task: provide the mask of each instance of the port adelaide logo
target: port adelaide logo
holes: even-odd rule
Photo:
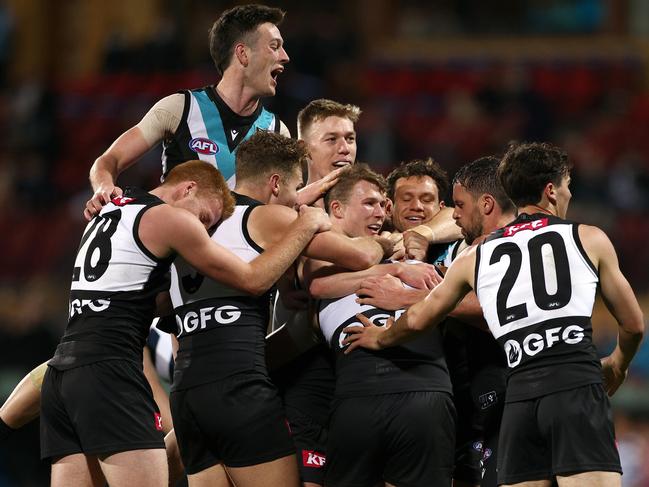
[[[207,138],[199,137],[190,140],[189,144],[189,148],[195,152],[200,154],[207,155],[213,155],[217,153],[219,149],[217,144],[213,141]]]

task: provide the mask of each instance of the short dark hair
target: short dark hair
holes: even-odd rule
[[[306,165],[307,150],[304,144],[275,132],[260,130],[239,145],[236,154],[236,181],[255,180],[268,177],[271,173],[277,173],[283,179],[291,176],[298,168],[302,169]]]
[[[256,29],[260,25],[268,22],[278,26],[286,15],[283,10],[256,4],[249,4],[235,7],[225,11],[214,23],[209,32],[209,43],[210,53],[219,74],[222,75],[229,65],[233,54],[233,48],[236,43],[244,40],[249,44],[254,40],[249,37]]]
[[[337,200],[343,203],[347,203],[351,194],[353,188],[359,181],[366,181],[377,186],[381,192],[385,193],[387,189],[387,184],[384,177],[370,169],[368,165],[364,163],[357,163],[347,169],[345,169],[339,177],[338,181],[324,196],[325,211],[329,212],[329,206],[332,201]]]
[[[332,100],[326,99],[318,99],[312,101],[298,113],[297,123],[298,129],[298,135],[301,139],[307,133],[313,123],[317,121],[323,120],[328,117],[333,116],[349,119],[354,125],[358,120],[362,111],[358,106],[350,104],[342,104]]]
[[[505,192],[498,178],[498,168],[500,161],[497,157],[490,156],[486,156],[464,165],[458,170],[453,179],[453,184],[459,184],[465,188],[476,199],[485,193],[493,196],[500,207],[502,212],[506,213],[515,211],[515,205]]]
[[[498,167],[498,177],[506,193],[518,207],[537,203],[541,200],[543,190],[547,184],[551,182],[556,185],[560,185],[563,177],[569,174],[572,166],[565,151],[558,147],[548,143],[514,143],[509,146]]]
[[[161,186],[170,186],[185,181],[195,181],[197,185],[197,191],[196,196],[201,197],[206,196],[220,198],[223,204],[222,219],[227,219],[234,212],[235,201],[221,172],[213,165],[207,162],[198,160],[191,160],[178,165],[171,169]]]
[[[436,185],[438,190],[440,202],[445,200],[448,194],[449,188],[449,180],[447,172],[435,161],[430,157],[424,160],[420,159],[415,159],[407,162],[403,162],[389,174],[387,178],[388,186],[388,194],[391,199],[394,199],[395,187],[399,178],[419,177],[427,176],[432,178]]]

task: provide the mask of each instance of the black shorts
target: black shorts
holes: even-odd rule
[[[465,383],[464,387],[454,384],[453,402],[455,407],[457,416],[456,427],[456,441],[454,455],[454,464],[453,479],[471,484],[479,484],[481,479],[480,461],[482,453],[482,441],[483,435],[481,427],[477,422],[478,418],[471,395],[470,383]]]
[[[328,430],[326,426],[321,424],[316,421],[306,413],[294,408],[286,407],[286,413],[297,455],[297,460],[302,482],[310,482],[322,485],[324,484],[324,468],[326,460],[326,448],[327,444]]]
[[[475,450],[480,451],[480,466],[482,479],[480,483],[482,487],[497,487],[496,463],[498,439],[504,405],[506,386],[506,372],[503,366],[491,364],[485,364],[482,368],[474,373],[471,380],[472,395],[477,418],[482,437],[480,442],[473,445]]]
[[[187,474],[194,474],[221,462],[230,467],[245,467],[270,461],[296,453],[290,434],[289,428],[277,390],[270,380],[262,376],[256,377],[235,376],[230,378],[171,393],[170,403],[174,425],[182,460]]]
[[[329,430],[325,476],[327,486],[365,487],[375,485],[383,480],[394,485],[413,487],[449,487],[452,481],[453,455],[455,440],[455,411],[450,395],[442,392],[407,392],[372,396],[338,399],[334,404]]]
[[[615,441],[611,410],[608,398],[601,384],[591,384],[570,390],[558,392],[530,400],[506,403],[500,433],[498,451],[498,482],[507,484],[535,480],[550,479],[554,476],[593,471],[606,471],[621,472],[620,460]]]
[[[49,366],[44,378],[41,393],[40,438],[41,438],[41,458],[59,457],[77,453],[92,454],[105,454],[140,449],[165,448],[160,414],[149,385],[140,367],[135,363],[124,360],[108,360],[60,371]]]

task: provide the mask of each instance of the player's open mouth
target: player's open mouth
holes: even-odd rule
[[[419,216],[412,216],[404,218],[409,221],[419,223],[423,222],[423,217]]]
[[[349,166],[353,163],[350,161],[335,161],[332,165],[337,168]]]
[[[271,71],[271,76],[274,81],[277,82],[277,79],[278,75],[282,73],[284,69],[282,66]]]
[[[372,224],[367,226],[368,229],[373,233],[378,234],[380,231],[382,225],[377,223],[378,224]]]

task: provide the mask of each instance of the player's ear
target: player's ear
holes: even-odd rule
[[[243,67],[247,67],[249,62],[248,57],[247,46],[242,43],[237,43],[234,48],[234,54],[238,61]]]
[[[269,185],[272,193],[274,197],[278,197],[280,189],[280,184],[281,178],[279,174],[275,173],[274,173],[270,176],[269,181]]]
[[[553,182],[548,182],[545,187],[543,191],[543,195],[551,204],[556,205],[557,201],[556,189],[557,189]]]
[[[480,207],[483,214],[488,215],[494,210],[495,205],[495,201],[492,195],[488,194],[483,194],[480,198]]]
[[[186,181],[182,184],[181,189],[182,189],[181,194],[182,197],[186,197],[196,193],[197,189],[197,183],[194,181]]]
[[[340,201],[336,200],[334,200],[330,202],[331,215],[337,218],[343,218],[344,216],[344,210],[343,206]]]

